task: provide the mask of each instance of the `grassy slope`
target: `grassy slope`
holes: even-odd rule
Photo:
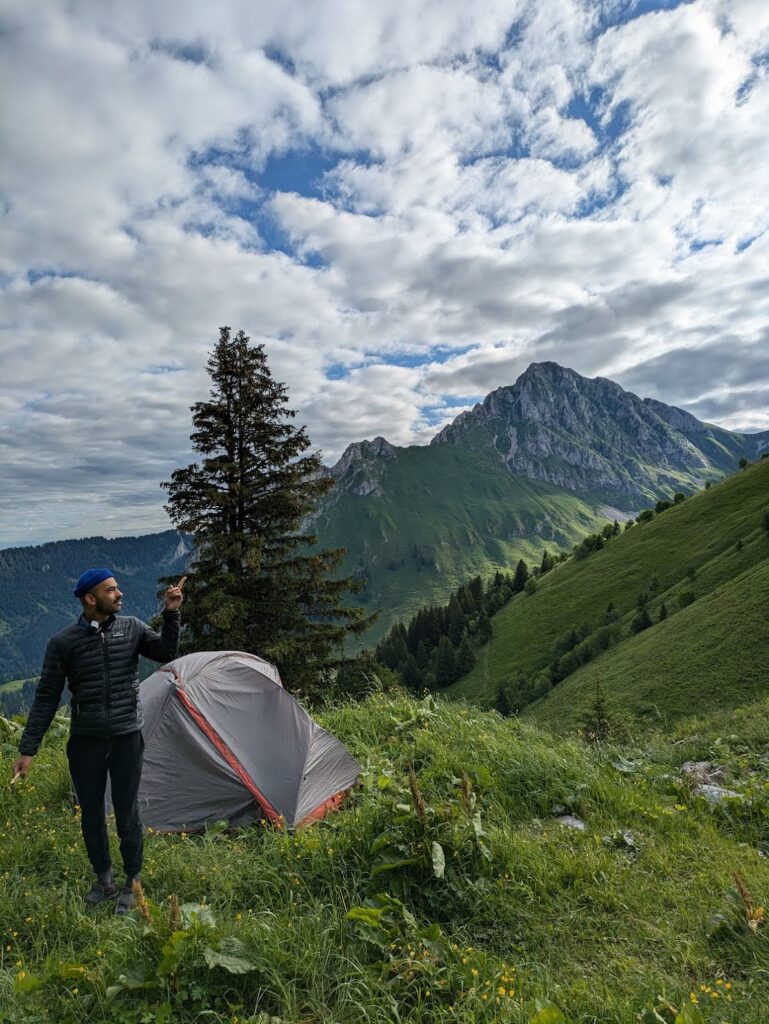
[[[769,505],[769,460],[762,461],[668,510],[651,522],[634,527],[582,561],[570,559],[541,580],[535,596],[517,597],[493,619],[494,637],[479,654],[475,669],[451,688],[451,695],[482,701],[492,699],[497,683],[520,670],[528,674],[549,664],[554,641],[582,622],[599,623],[610,600],[622,614],[625,628],[633,616],[636,599],[655,576],[659,581],[659,590],[650,607],[654,618],[663,599],[672,611],[682,590],[692,589],[697,596],[709,594],[769,557],[769,541],[761,526],[762,511]],[[684,619],[675,614],[663,633],[656,626],[644,641],[651,655],[647,666],[651,672],[656,659],[654,636],[671,637],[685,624],[692,650],[699,645],[716,657],[715,637],[720,641],[726,627],[698,627],[698,617],[706,606],[697,600]],[[743,675],[740,659],[735,656],[723,665],[725,685],[740,685]],[[664,678],[670,690],[695,686],[681,663],[675,676]],[[588,667],[587,671],[620,654],[627,642]],[[749,691],[760,662],[755,662],[747,685]],[[760,605],[747,586],[745,600]],[[734,545],[741,539],[744,547],[738,552]],[[732,590],[721,596],[730,600]]]
[[[630,639],[563,680],[548,695],[525,710],[524,715],[560,730],[578,725],[595,691],[595,679],[599,679],[604,693],[613,705],[637,716],[658,717],[673,720],[690,714],[694,706],[701,712],[743,704],[769,692],[766,669],[768,634],[766,612],[769,602],[769,557],[675,615]]]
[[[680,1008],[693,992],[701,1001],[705,1024],[764,1024],[769,994],[769,926],[748,927],[746,909],[736,893],[731,872],[739,870],[756,906],[769,900],[769,863],[756,849],[769,847],[767,793],[748,772],[767,772],[763,750],[769,738],[769,704],[756,705],[749,716],[729,716],[727,743],[696,723],[676,746],[661,738],[633,750],[596,750],[550,736],[524,723],[456,704],[420,705],[407,698],[375,695],[363,704],[328,710],[322,722],[342,738],[364,766],[364,782],[340,813],[295,837],[257,827],[205,837],[148,836],[144,881],[151,901],[147,916],[119,922],[105,912],[84,915],[79,896],[90,880],[69,797],[62,735],[43,747],[29,782],[0,790],[0,936],[0,1019],[18,1022],[155,1021],[267,1022],[261,1010],[288,1023],[386,1024],[530,1023],[536,997],[550,997],[566,1011],[570,1024],[637,1024],[639,1013],[663,997]],[[730,784],[747,792],[728,809],[711,809],[680,782],[675,768],[686,758],[717,756]],[[383,928],[366,930],[346,918],[347,910],[384,891],[396,897],[416,916],[413,925],[396,904]],[[169,924],[169,894],[208,910],[215,922],[195,928]],[[424,826],[415,811],[406,776],[413,764],[426,805]],[[587,831],[566,830],[553,819],[555,804],[583,817]],[[430,852],[437,841],[446,853],[445,878],[434,878]],[[239,958],[233,974],[210,960],[228,949]],[[393,852],[414,862],[381,872],[382,855]],[[727,918],[718,935],[707,937],[714,912]],[[483,831],[484,856],[472,820],[478,810]],[[470,807],[459,782],[465,772],[471,781]],[[371,844],[384,834],[389,847],[376,853]],[[7,774],[11,752],[0,755],[0,772]],[[624,845],[623,832],[630,832],[636,853]]]
[[[498,568],[508,569],[521,557],[540,563],[544,548],[568,548],[584,534],[606,523],[585,501],[544,484],[518,478],[506,472],[497,460],[475,456],[449,445],[397,449],[397,458],[386,464],[382,495],[344,494],[312,524],[324,547],[346,547],[345,572],[358,571],[368,579],[366,606],[369,610],[382,609],[382,615],[364,642],[369,645],[384,633],[395,617],[407,619],[425,604],[446,602],[451,591],[477,573],[486,575]]]

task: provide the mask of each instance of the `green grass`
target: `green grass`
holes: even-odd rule
[[[693,726],[671,741],[657,735],[627,748],[592,748],[459,703],[427,703],[380,693],[359,704],[329,708],[320,717],[364,764],[363,781],[338,814],[295,836],[260,827],[193,837],[149,835],[143,877],[149,904],[126,920],[82,911],[81,895],[91,882],[69,789],[62,734],[44,745],[28,782],[0,789],[0,1019],[26,1024],[45,1022],[259,1021],[418,1024],[497,1021],[530,1024],[539,1000],[551,1000],[572,1024],[634,1024],[655,1006],[663,1022],[675,1020],[664,1003],[680,1008],[696,993],[705,1024],[765,1024],[769,992],[769,928],[736,892],[734,871],[743,879],[754,908],[769,900],[769,826],[766,779],[769,704]],[[676,767],[693,755],[716,756],[741,797],[713,810],[684,786]],[[564,828],[555,820],[560,808],[583,818],[584,833]],[[0,757],[0,774],[7,778],[13,751],[9,743]],[[555,1013],[536,1022],[562,1021]]]
[[[524,710],[523,715],[560,730],[578,725],[595,693],[595,679],[600,680],[602,691],[614,706],[637,716],[672,722],[691,713],[694,706],[702,712],[748,703],[769,692],[766,669],[767,653],[766,609],[769,605],[769,557],[671,617],[626,641],[566,678],[539,701]]]
[[[347,552],[343,570],[368,580],[364,597],[366,610],[382,609],[379,620],[360,642],[369,646],[385,633],[396,617],[406,620],[425,604],[444,604],[452,591],[475,575],[489,576],[495,569],[509,569],[521,557],[539,565],[544,550],[568,549],[587,533],[607,523],[587,501],[547,485],[511,475],[497,459],[445,445],[396,449],[396,458],[380,465],[382,494],[339,493],[311,525],[324,547],[344,547]]]
[[[640,685],[668,713],[688,712],[699,697],[702,672],[712,681],[704,684],[703,694],[726,703],[747,699],[760,683],[762,621],[763,575],[752,578],[751,572],[769,560],[769,536],[761,525],[762,514],[769,505],[769,460],[764,460],[613,539],[605,548],[580,561],[569,559],[540,580],[535,595],[516,597],[493,618],[493,638],[478,654],[475,669],[451,688],[448,693],[481,702],[492,702],[499,683],[521,671],[528,675],[551,662],[554,641],[584,622],[599,624],[610,600],[620,612],[626,634],[639,595],[655,577],[660,585],[649,606],[655,620],[663,600],[673,616],[641,637],[630,638],[579,672],[581,689],[594,672],[607,673],[607,685],[629,670],[633,681],[625,689]],[[532,711],[554,723],[558,713],[545,713],[550,701],[563,708],[567,700],[559,698],[561,683]],[[682,592],[691,589],[698,600],[685,611],[676,612]]]

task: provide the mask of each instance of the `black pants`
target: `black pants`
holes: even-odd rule
[[[138,806],[138,793],[143,761],[144,743],[141,731],[111,738],[71,735],[67,745],[69,768],[80,807],[82,832],[91,865],[97,874],[105,873],[112,865],[105,816],[105,795],[108,772],[110,778],[112,798],[124,870],[129,879],[140,874],[143,857],[143,829]]]

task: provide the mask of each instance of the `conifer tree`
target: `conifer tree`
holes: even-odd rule
[[[435,675],[436,685],[440,687],[448,686],[457,678],[456,659],[454,649],[447,637],[443,636],[436,649],[435,656]]]
[[[253,652],[277,663],[290,686],[307,690],[317,685],[330,667],[340,661],[341,647],[348,635],[362,633],[370,621],[360,609],[344,605],[345,595],[360,589],[360,583],[332,576],[344,556],[344,549],[315,551],[315,536],[302,531],[302,523],[333,484],[320,474],[320,453],[306,454],[310,442],[305,429],[292,426],[286,386],[272,378],[263,345],[252,346],[243,330],[234,335],[224,326],[206,367],[212,380],[209,399],[192,405],[192,446],[202,459],[176,471],[163,486],[169,494],[166,510],[176,528],[193,536],[194,549],[185,602],[183,650],[236,649]]]
[[[462,641],[456,653],[456,668],[458,677],[464,675],[471,671],[475,663],[475,656],[466,636]]]
[[[512,588],[514,593],[518,593],[523,591],[529,578],[529,570],[526,562],[522,559],[520,559],[516,567]]]

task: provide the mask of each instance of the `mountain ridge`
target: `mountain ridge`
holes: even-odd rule
[[[734,432],[699,420],[687,411],[651,398],[641,398],[605,377],[587,378],[554,362],[531,363],[514,384],[500,386],[437,432],[427,447],[448,444],[491,450],[510,473],[577,493],[597,494],[606,502],[628,512],[660,497],[665,487],[672,493],[682,487],[695,488],[731,469],[740,457],[756,457],[769,448],[769,431],[752,434]],[[351,472],[369,474],[368,479],[357,477],[356,494],[381,489],[377,460],[397,458],[397,453],[417,446],[396,447],[382,437],[351,443],[328,472],[339,483]]]

